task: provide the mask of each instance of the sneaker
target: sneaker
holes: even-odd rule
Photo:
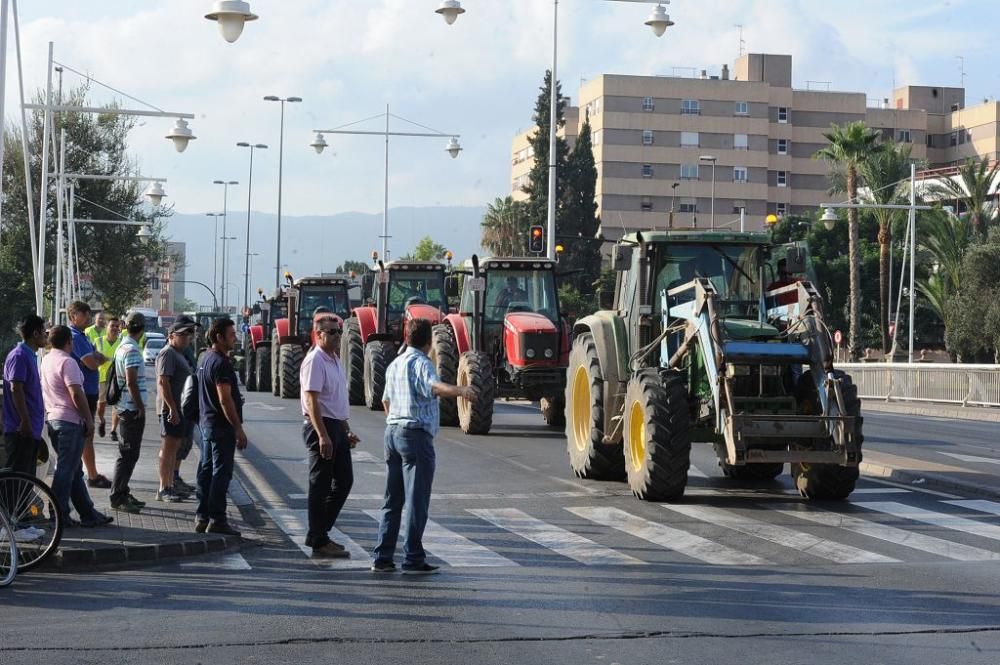
[[[174,489],[192,495],[195,493],[196,489],[195,487],[185,482],[179,475],[175,475],[173,485]]]
[[[101,421],[98,427],[98,433],[99,437],[104,438],[106,435],[106,425],[105,421]]]
[[[194,529],[196,533],[205,533],[209,525],[209,521],[201,519],[196,519]]]
[[[111,501],[111,508],[116,511],[129,513],[132,514],[139,514],[144,506],[134,502],[133,503],[131,495],[123,501]]]
[[[138,505],[138,506],[142,507],[146,506],[146,502],[140,500],[130,493],[128,496],[128,501]]]
[[[41,540],[45,533],[44,531],[35,527],[25,527],[14,531],[15,540],[20,543],[31,542],[35,542]]]
[[[95,511],[91,517],[80,522],[80,526],[84,528],[95,528],[107,525],[113,522],[113,518],[96,511]]]
[[[96,477],[88,479],[87,482],[88,487],[98,489],[110,489],[112,485],[111,481],[105,476],[99,473]]]
[[[402,573],[408,575],[425,575],[436,574],[440,571],[439,567],[429,564],[425,562],[425,563],[415,566],[402,566]]]
[[[156,492],[156,500],[161,502],[174,503],[182,502],[185,497],[176,492],[173,488],[165,488]]]
[[[312,550],[311,556],[315,558],[349,558],[350,553],[341,546],[331,541],[318,547],[313,547]]]
[[[119,438],[117,432],[113,429],[110,434],[110,440],[114,442],[118,442]]]
[[[381,561],[377,560],[372,563],[371,570],[374,573],[392,573],[396,571],[396,565],[390,561]]]
[[[240,537],[241,533],[233,527],[227,522],[213,522],[208,525],[206,532],[209,533],[219,534]]]

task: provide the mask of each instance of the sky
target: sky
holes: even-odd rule
[[[45,86],[47,42],[54,41],[55,60],[164,110],[195,114],[190,126],[198,138],[180,155],[165,138],[174,120],[147,117],[133,130],[129,144],[142,175],[167,178],[167,200],[180,212],[195,214],[222,209],[223,192],[213,179],[240,181],[229,189],[229,210],[246,210],[249,154],[237,141],[269,144],[254,157],[252,209],[275,212],[278,198],[279,105],[261,100],[264,95],[301,96],[304,103],[286,105],[285,125],[283,215],[326,215],[350,211],[377,212],[383,208],[384,142],[378,136],[328,137],[331,147],[321,157],[308,147],[314,130],[331,128],[383,114],[388,103],[393,114],[460,138],[464,150],[456,161],[447,156],[444,139],[396,138],[390,142],[390,206],[483,205],[509,192],[511,138],[530,124],[535,98],[552,56],[552,2],[548,0],[462,0],[467,12],[449,27],[435,12],[438,0],[249,0],[259,20],[248,23],[240,40],[228,45],[205,16],[211,0],[19,0],[26,94]],[[893,84],[960,85],[963,56],[969,103],[1000,94],[1000,75],[991,62],[992,28],[1000,22],[1000,4],[994,0],[839,0],[673,0],[667,8],[676,24],[659,40],[642,22],[654,7],[630,1],[560,0],[558,73],[565,93],[575,100],[580,82],[601,74],[690,75],[690,67],[715,74],[738,56],[742,28],[746,51],[792,54],[794,86],[865,92],[872,101],[890,96]],[[13,120],[18,97],[16,65],[10,40],[6,116]],[[91,101],[101,105],[117,96],[94,85]],[[354,129],[382,131],[384,118],[354,125]],[[393,118],[392,131],[425,131]],[[66,70],[63,86],[75,86],[85,79]]]

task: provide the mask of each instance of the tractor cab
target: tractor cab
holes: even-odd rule
[[[353,285],[347,277],[313,277],[301,278],[290,284],[286,292],[286,312],[294,315],[287,317],[288,325],[287,331],[281,331],[282,336],[298,337],[303,340],[310,339],[314,313],[318,307],[326,308],[342,319],[348,318],[351,310],[349,291]]]

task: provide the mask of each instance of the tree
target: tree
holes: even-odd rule
[[[600,221],[597,215],[596,190],[597,174],[592,147],[591,128],[588,117],[581,128],[577,142],[569,157],[565,171],[565,186],[561,197],[563,213],[557,220],[557,240],[563,243],[564,251],[560,259],[560,271],[574,271],[570,279],[579,291],[585,291],[598,279],[601,269],[600,242],[593,240],[598,232]]]
[[[963,275],[962,265],[973,236],[969,219],[951,215],[941,210],[933,210],[926,214],[920,216],[918,226],[919,249],[929,256],[930,269],[926,277],[917,281],[917,287],[932,311],[948,326],[948,301],[961,290]]]
[[[515,201],[510,195],[504,198],[498,198],[488,205],[481,224],[481,245],[488,252],[497,256],[525,256],[528,252],[528,235],[530,226],[526,206],[523,202]]]
[[[993,185],[1000,172],[1000,160],[991,166],[987,156],[979,160],[970,158],[959,168],[958,179],[945,178],[934,189],[934,193],[942,198],[957,200],[961,208],[969,214],[972,230],[975,236],[982,238],[986,236],[988,223],[996,213],[996,205],[993,199]],[[956,214],[963,211],[956,209]]]
[[[358,275],[366,274],[371,269],[368,263],[361,261],[346,260],[343,264],[337,266],[335,272],[343,274],[348,274],[352,272]]]
[[[906,178],[909,173],[911,158],[911,146],[897,144],[893,142],[884,144],[884,149],[877,152],[861,163],[860,172],[868,189],[867,202],[879,205],[902,204],[907,187]],[[875,209],[872,213],[878,223],[879,263],[879,326],[882,338],[881,345],[883,353],[889,353],[891,345],[891,337],[889,329],[889,320],[892,295],[889,291],[890,277],[890,252],[893,222],[901,217],[903,210]]]
[[[175,312],[196,312],[198,309],[198,303],[185,297],[175,299],[174,308]]]
[[[552,75],[551,71],[547,70],[535,105],[534,118],[537,130],[530,140],[535,160],[529,175],[529,183],[523,190],[530,196],[527,203],[528,225],[541,225],[547,228],[550,144],[550,119]],[[559,229],[560,215],[559,197],[565,177],[569,149],[565,138],[557,136],[555,164],[557,168],[556,207],[556,225]],[[557,105],[557,127],[563,127],[565,123],[564,111],[567,100],[561,95],[561,86],[556,81]]]
[[[430,236],[424,236],[417,244],[412,253],[403,256],[401,260],[420,261],[433,261],[443,259],[448,250],[445,246],[435,242]]]
[[[867,127],[861,120],[841,126],[831,125],[831,131],[823,134],[829,145],[816,152],[813,157],[844,166],[846,173],[847,194],[851,202],[857,202],[859,168],[862,164],[874,154],[883,149],[879,141],[880,133]],[[858,217],[856,209],[850,208],[848,212],[848,248],[850,293],[848,350],[851,360],[857,360],[860,354],[860,264]]]
[[[1000,229],[992,229],[986,241],[969,247],[961,262],[961,286],[958,292],[945,303],[946,321],[946,338],[949,350],[970,361],[1000,362]]]

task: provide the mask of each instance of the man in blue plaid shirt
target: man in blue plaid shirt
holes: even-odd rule
[[[427,520],[435,462],[433,439],[439,429],[438,397],[459,397],[469,400],[477,399],[476,391],[468,386],[455,386],[441,382],[428,355],[432,341],[432,326],[426,319],[415,319],[407,325],[407,349],[393,361],[387,370],[383,404],[387,416],[384,449],[387,472],[386,488],[372,570],[377,573],[390,573],[396,569],[393,559],[401,523],[401,514],[405,503],[408,509],[402,573],[407,574],[432,574],[438,572],[438,567],[427,563],[422,543],[422,537]]]

